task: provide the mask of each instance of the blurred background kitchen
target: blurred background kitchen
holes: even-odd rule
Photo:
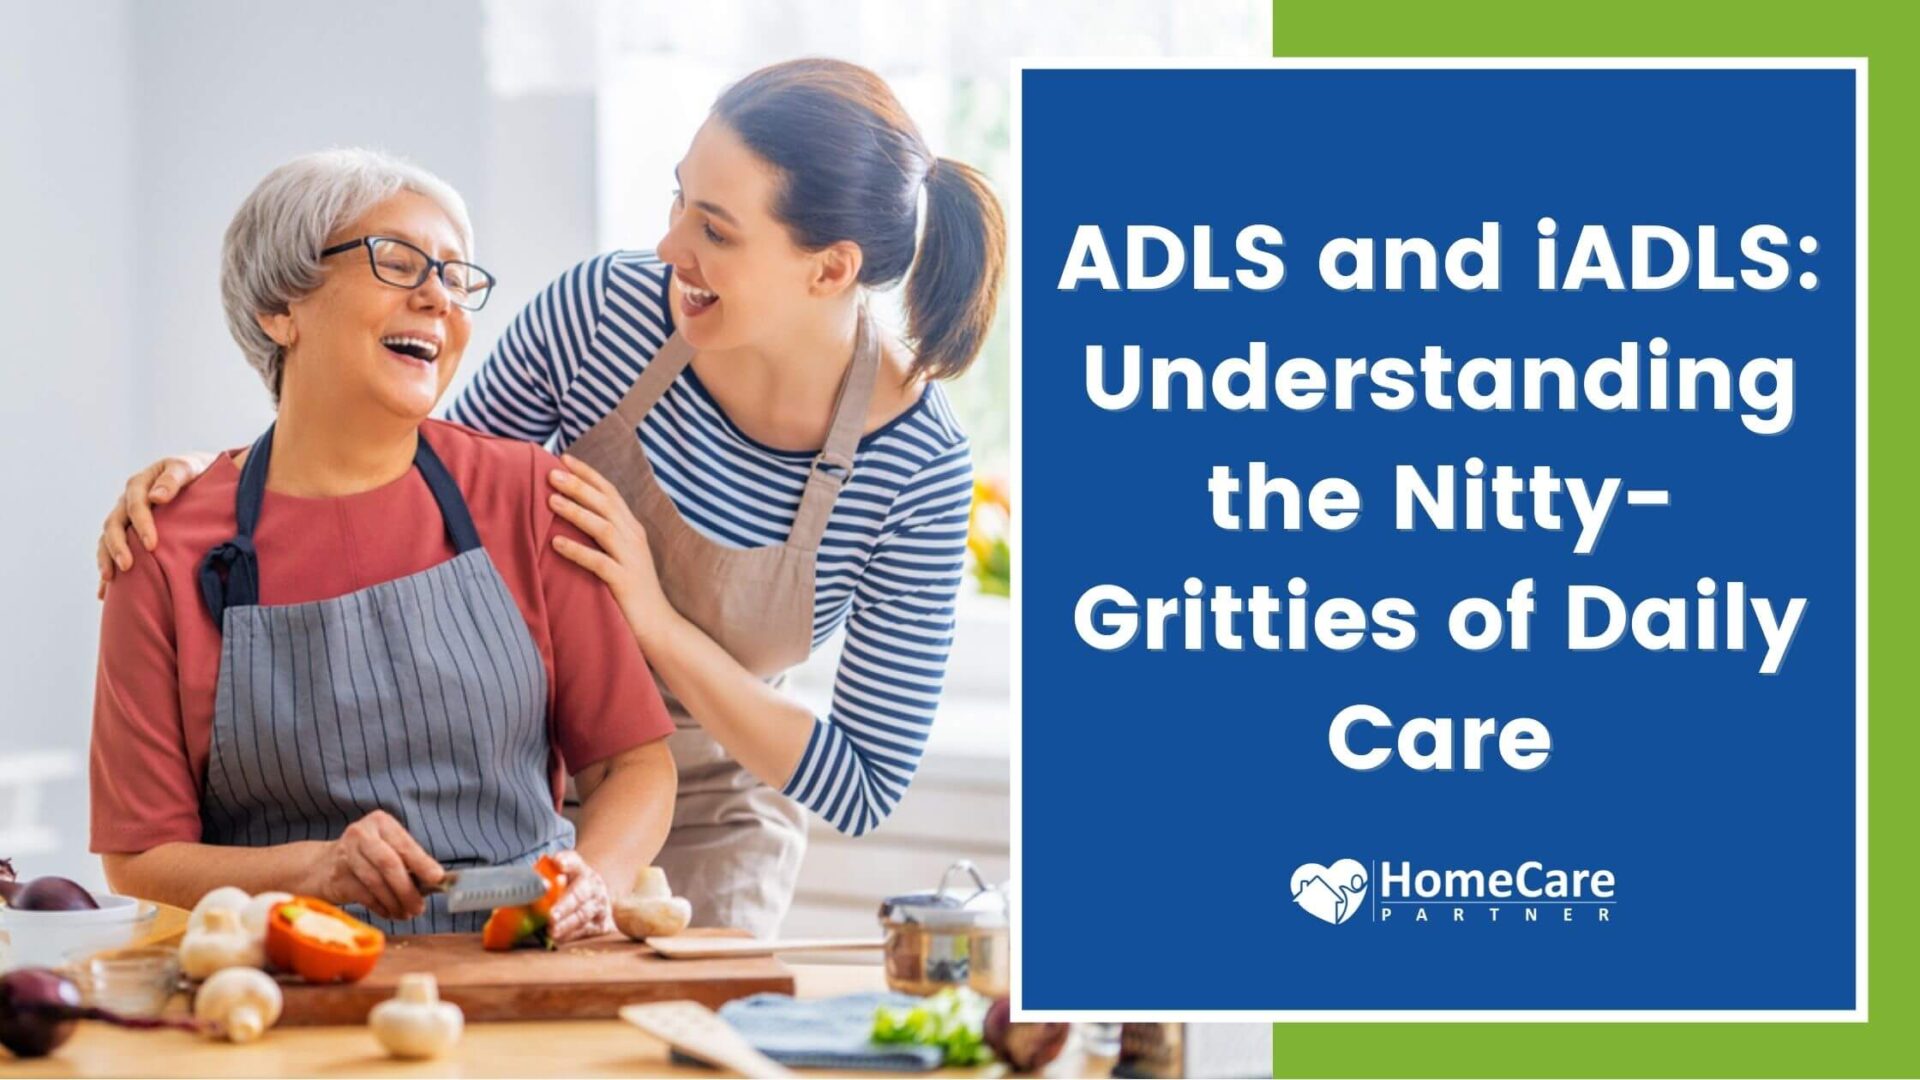
[[[98,863],[86,853],[85,766],[97,639],[92,553],[100,519],[127,474],[165,451],[242,446],[270,421],[269,400],[229,339],[215,282],[220,235],[238,202],[271,166],[319,146],[365,144],[402,153],[452,181],[471,202],[482,262],[502,275],[500,293],[478,317],[463,376],[469,376],[519,306],[560,271],[599,250],[649,246],[663,229],[675,162],[720,88],[758,65],[798,55],[839,55],[876,68],[895,88],[938,152],[977,164],[1009,188],[1009,62],[1015,55],[1257,55],[1266,51],[1265,5],[1244,0],[1109,0],[1051,5],[887,2],[629,3],[529,0],[267,4],[227,0],[8,2],[0,6],[0,211],[6,223],[0,270],[0,440],[15,509],[4,539],[4,664],[0,666],[0,856],[27,857],[37,870],[98,882]],[[855,845],[818,829],[790,930],[833,933],[870,930],[874,895],[931,884],[952,857],[970,856],[996,881],[1008,874],[1008,618],[987,509],[945,698],[920,777],[885,828]],[[979,476],[1001,483],[1008,467],[1008,361],[1005,309],[981,362],[951,389],[972,437]],[[824,707],[835,656],[818,655],[804,684]]]
[[[501,275],[500,294],[477,317],[465,377],[522,304],[560,271],[601,250],[650,246],[663,229],[675,163],[720,88],[761,64],[802,55],[836,55],[874,68],[891,83],[937,152],[979,165],[1010,195],[1009,64],[1015,56],[1264,57],[1271,35],[1267,0],[1083,0],[1035,5],[1007,0],[778,0],[684,3],[599,0],[335,0],[322,4],[195,0],[0,0],[0,454],[11,524],[0,538],[0,735],[0,856],[92,885],[104,881],[87,844],[86,768],[98,627],[93,552],[100,520],[128,473],[166,451],[242,446],[270,422],[269,400],[230,339],[221,318],[215,269],[222,231],[239,201],[268,169],[299,153],[331,145],[371,145],[402,154],[447,178],[470,200],[482,263]],[[876,897],[930,887],[954,858],[972,858],[996,882],[1009,876],[1009,661],[1004,549],[995,545],[1009,455],[1006,305],[982,361],[950,389],[972,438],[984,504],[945,697],[919,778],[884,828],[854,843],[815,827],[789,934],[873,933]],[[818,654],[799,686],[825,710],[837,649]]]

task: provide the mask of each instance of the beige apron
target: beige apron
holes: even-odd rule
[[[638,437],[638,425],[695,355],[678,331],[667,340],[617,407],[568,449],[611,480],[645,528],[663,591],[673,606],[754,675],[775,683],[811,653],[817,552],[838,494],[850,474],[880,363],[880,350],[868,317],[862,310],[852,363],[838,393],[826,446],[815,459],[786,543],[743,550],[724,546],[694,529],[660,487]],[[675,892],[691,899],[694,926],[739,927],[760,936],[774,936],[791,902],[805,849],[806,813],[796,802],[753,777],[661,686],[678,729],[668,740],[679,773],[678,795],[671,830],[656,863],[665,869]]]

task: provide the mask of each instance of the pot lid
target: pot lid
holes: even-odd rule
[[[883,923],[912,923],[942,929],[984,928],[1005,927],[1008,923],[1008,904],[1006,895],[1001,889],[988,884],[971,861],[961,860],[948,867],[935,891],[904,894],[888,897],[880,904],[879,917]],[[972,890],[950,888],[951,880],[962,874],[971,879]]]

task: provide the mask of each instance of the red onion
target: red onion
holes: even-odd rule
[[[68,1039],[74,1026],[73,1013],[82,1008],[79,992],[72,982],[47,969],[17,969],[0,977],[0,1043],[21,1059],[45,1056]]]
[[[1066,1044],[1070,1027],[1063,1023],[1015,1023],[1011,1021],[1010,998],[1000,997],[991,1004],[985,1018],[983,1035],[986,1042],[1000,1057],[1017,1070],[1024,1072],[1037,1071],[1060,1055]]]
[[[144,1029],[167,1028],[199,1032],[202,1026],[194,1021],[122,1017],[109,1011],[83,1005],[77,987],[65,977],[45,968],[21,968],[0,975],[0,1043],[20,1059],[46,1056],[70,1038],[76,1020],[98,1020],[124,1027]]]
[[[97,909],[99,905],[92,895],[83,887],[69,879],[53,876],[44,876],[25,882],[18,882],[10,860],[0,859],[0,897],[7,905],[21,910],[44,911],[68,911]]]

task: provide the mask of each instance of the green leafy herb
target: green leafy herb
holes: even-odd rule
[[[876,1011],[872,1034],[873,1041],[884,1043],[906,1043],[942,1047],[945,1065],[964,1066],[988,1063],[994,1058],[984,1039],[984,1019],[990,1000],[966,987],[948,987],[910,1007],[880,1006]]]

